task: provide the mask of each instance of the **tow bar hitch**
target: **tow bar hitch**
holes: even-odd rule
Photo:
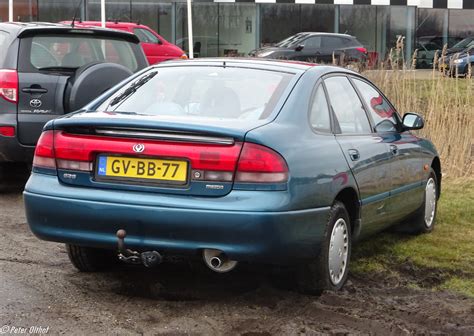
[[[161,263],[163,258],[159,252],[155,251],[151,251],[139,252],[130,250],[125,248],[125,244],[124,240],[126,236],[126,231],[122,229],[119,229],[116,234],[118,241],[118,258],[122,261],[126,263],[139,265],[142,264],[146,267],[150,268],[156,266]]]

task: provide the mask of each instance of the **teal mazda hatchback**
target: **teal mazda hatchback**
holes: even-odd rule
[[[207,59],[192,61],[175,61],[153,66],[133,76],[107,92],[82,109],[50,122],[46,125],[36,148],[32,173],[24,192],[27,219],[32,232],[41,239],[65,243],[72,264],[81,271],[100,271],[119,258],[124,262],[152,267],[172,256],[192,257],[198,255],[211,270],[222,273],[231,271],[241,262],[297,266],[298,286],[304,292],[341,289],[347,279],[352,245],[356,241],[404,221],[412,232],[425,233],[433,231],[441,183],[441,167],[438,155],[432,143],[413,133],[425,125],[421,116],[408,112],[402,118],[381,91],[363,76],[342,68],[284,61],[224,59]]]

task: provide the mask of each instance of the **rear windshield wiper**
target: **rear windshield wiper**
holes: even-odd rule
[[[153,71],[136,81],[132,84],[125,90],[119,95],[112,99],[108,106],[106,110],[110,107],[114,106],[126,99],[135,93],[139,88],[145,84],[155,76],[157,75],[158,71]]]

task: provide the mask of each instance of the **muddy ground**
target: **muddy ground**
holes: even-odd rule
[[[363,277],[352,277],[341,293],[324,293],[319,297],[301,295],[291,289],[291,280],[264,267],[246,266],[222,277],[181,263],[163,265],[153,271],[132,267],[120,267],[108,273],[96,274],[79,273],[70,265],[64,247],[59,244],[40,241],[31,234],[26,223],[21,192],[0,195],[0,334],[3,325],[19,327],[41,326],[49,327],[48,334],[68,334],[178,335],[274,335],[357,334],[402,335],[422,334],[431,335],[474,335],[474,300],[452,293],[407,288],[401,279],[374,278],[371,274]]]

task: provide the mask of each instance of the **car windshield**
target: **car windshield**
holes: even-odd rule
[[[459,42],[452,47],[453,48],[461,48],[463,49],[472,46],[474,46],[474,39],[473,37],[469,37]]]
[[[78,36],[64,35],[49,35],[45,36],[35,36],[32,40],[30,55],[30,61],[33,66],[38,69],[59,68],[78,68],[84,65],[95,62],[109,62],[123,65],[132,71],[136,71],[138,66],[136,57],[133,50],[132,43],[120,39],[102,38],[83,35]]]
[[[293,75],[288,73],[245,68],[208,66],[204,67],[194,66],[183,66],[181,67],[165,67],[152,69],[130,83],[113,95],[98,108],[99,111],[130,113],[144,115],[163,116],[198,119],[226,119],[259,120],[268,118],[288,85]]]
[[[309,35],[310,34],[304,33],[300,33],[295,35],[294,35],[287,38],[277,43],[275,46],[279,47],[290,48],[295,46],[302,42],[303,39]]]

